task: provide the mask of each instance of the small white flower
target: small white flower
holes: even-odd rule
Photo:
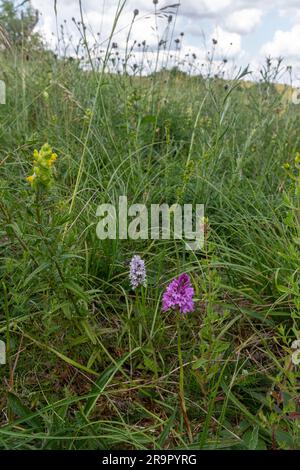
[[[300,363],[300,349],[297,349],[297,350],[293,352],[292,357],[291,359],[293,364],[295,365],[299,365]]]
[[[300,340],[297,340],[293,341],[293,342],[291,346],[292,349],[300,349]]]

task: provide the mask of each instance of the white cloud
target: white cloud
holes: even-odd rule
[[[224,21],[224,25],[227,30],[231,32],[242,34],[248,34],[251,32],[260,24],[263,13],[262,10],[253,8],[254,9],[245,9],[234,12],[227,16]]]
[[[192,0],[183,0],[181,7],[181,14],[188,16],[193,16],[195,15],[199,17],[213,17],[219,14],[230,7],[231,7],[234,2],[233,0],[196,0],[198,1]]]
[[[298,47],[300,40],[300,0],[234,0],[181,0],[181,4],[175,21],[176,8],[171,9],[174,14],[170,30],[174,27],[174,34],[172,40],[172,48],[175,40],[183,30],[184,34],[182,49],[197,52],[197,57],[202,61],[206,56],[207,51],[211,49],[213,37],[218,41],[215,50],[215,59],[221,62],[223,58],[240,60],[253,62],[254,58],[262,59],[266,55],[289,57],[289,62],[300,62],[300,57]],[[127,0],[126,6],[119,21],[113,40],[119,44],[120,49],[124,49],[129,26],[131,22],[134,8],[139,8],[139,14],[132,29],[131,42],[136,39],[139,43],[144,40],[154,49],[157,43],[155,28],[153,0]],[[94,34],[101,44],[101,48],[105,49],[106,45],[105,41],[109,36],[119,0],[82,0],[84,16],[88,25],[88,37],[92,39]],[[56,35],[56,25],[54,13],[54,0],[31,0],[32,5],[43,13],[39,27],[47,39],[53,46],[53,31]],[[79,35],[71,20],[73,16],[80,21],[80,13],[77,0],[57,0],[58,20],[58,25],[67,19],[67,29],[73,36],[74,44],[78,40]],[[259,45],[256,53],[252,51],[251,45],[247,42],[247,35],[264,22],[267,13],[270,22],[274,16],[274,35],[272,39],[266,37],[265,44]],[[168,5],[178,3],[180,0],[159,0],[157,7],[158,10]],[[161,35],[167,24],[165,18],[158,21]],[[291,25],[286,27],[286,31],[280,25],[280,14],[285,25],[288,19]],[[267,30],[269,34],[271,24],[269,23]],[[98,32],[102,33],[99,40]]]
[[[300,24],[294,26],[290,31],[283,31],[279,30],[275,32],[274,36],[272,41],[268,42],[262,46],[261,51],[260,51],[262,55],[269,55],[273,57],[277,57],[281,56],[287,58],[292,58],[299,59],[300,28]]]
[[[289,8],[280,9],[279,12],[279,16],[285,18],[286,18],[295,24],[300,23],[300,9],[298,4],[298,8],[293,7]]]
[[[218,25],[214,30],[211,36],[211,40],[215,39],[217,41],[216,48],[216,56],[223,58],[233,58],[238,56],[242,54],[241,41],[241,37],[239,34],[227,32],[220,27]]]

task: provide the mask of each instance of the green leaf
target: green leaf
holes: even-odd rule
[[[23,287],[25,287],[36,277],[44,270],[48,269],[49,267],[49,263],[47,262],[48,263],[43,263],[39,266],[26,278],[24,282]]]
[[[71,281],[70,281],[63,283],[64,288],[65,288],[75,294],[85,302],[89,301],[87,296],[80,286]]]
[[[127,354],[120,359],[114,364],[106,368],[102,374],[97,380],[91,392],[91,396],[88,399],[84,408],[84,413],[87,419],[90,414],[95,406],[99,398],[105,389],[107,385],[111,382],[114,376],[120,369],[124,362],[135,352],[141,348],[136,348],[131,352]]]
[[[144,362],[145,368],[156,374],[157,374],[157,367],[155,363],[152,359],[147,356],[144,356]]]
[[[275,433],[276,440],[280,447],[284,449],[288,449],[291,450],[294,446],[294,444],[292,436],[288,433],[279,429]]]
[[[256,426],[251,430],[246,432],[244,436],[244,441],[246,445],[249,450],[256,450],[258,445],[259,435],[259,428],[260,427]]]
[[[230,401],[235,405],[237,409],[239,409],[242,414],[245,417],[256,426],[260,428],[266,435],[270,436],[271,434],[270,430],[266,429],[263,425],[259,418],[251,413],[243,403],[241,403],[228,386],[224,383],[222,383],[222,388],[224,392],[227,396]]]
[[[32,416],[30,415],[34,414],[27,406],[22,403],[18,396],[10,392],[8,392],[8,404],[11,410],[20,418],[24,419],[24,423],[25,422],[32,428],[39,431],[43,430],[44,426],[43,421],[36,416]]]
[[[154,124],[156,121],[156,116],[152,115],[147,115],[143,117],[141,121],[141,124],[150,124],[148,123]]]
[[[161,448],[162,448],[165,442],[168,437],[173,424],[176,416],[177,411],[177,407],[176,406],[172,414],[165,424],[164,428],[157,441],[158,446]]]

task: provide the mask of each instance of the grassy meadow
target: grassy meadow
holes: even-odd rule
[[[275,87],[267,73],[259,83],[245,86],[243,70],[230,80],[181,72],[177,69],[149,74],[116,74],[103,68],[83,68],[77,59],[55,56],[51,51],[11,47],[0,51],[0,77],[6,84],[6,105],[0,105],[0,339],[6,344],[7,362],[0,366],[0,449],[258,449],[300,449],[299,420],[300,416],[299,367],[292,343],[299,338],[300,306],[299,270],[300,218],[300,107],[282,98],[287,89]],[[130,204],[205,204],[205,244],[202,251],[188,251],[181,240],[99,240],[96,233],[98,204],[118,202],[119,195],[127,195]],[[168,284],[182,273],[189,274],[195,293],[195,311],[181,316],[172,310],[162,313],[162,296]],[[47,143],[57,156],[49,174],[49,184],[41,188],[25,179],[33,173],[33,153]],[[129,262],[136,253],[145,261],[148,287],[130,288]]]

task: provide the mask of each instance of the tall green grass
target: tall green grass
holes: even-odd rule
[[[147,77],[110,74],[100,70],[83,71],[76,60],[58,59],[51,53],[33,51],[27,59],[22,51],[1,52],[1,71],[7,87],[7,104],[0,107],[0,338],[6,341],[8,360],[0,369],[0,449],[240,449],[299,448],[299,370],[291,362],[291,342],[297,338],[299,327],[299,229],[296,214],[298,204],[295,183],[281,166],[288,161],[293,168],[296,152],[300,150],[298,106],[283,102],[282,96],[270,82],[244,87],[243,73],[229,81],[164,71]],[[127,195],[130,203],[204,203],[207,216],[205,250],[190,253],[179,240],[99,240],[96,235],[96,207],[102,203],[117,203],[119,195]],[[173,314],[161,314],[161,295],[168,282],[182,272],[190,273],[196,292],[196,311],[182,319],[181,328],[185,399],[192,437],[190,440],[178,398],[179,375],[176,320]],[[33,151],[47,141],[58,154],[53,187],[38,201],[25,177],[31,172]],[[128,262],[137,252],[146,260],[149,287],[135,294],[129,287]]]

